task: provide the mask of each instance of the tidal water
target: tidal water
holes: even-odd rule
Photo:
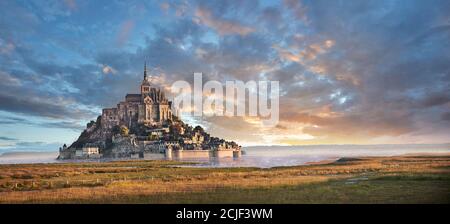
[[[331,145],[309,146],[263,146],[243,147],[244,154],[239,158],[198,158],[180,159],[180,161],[195,162],[199,163],[193,166],[203,167],[260,167],[264,168],[280,166],[289,166],[300,165],[328,160],[335,160],[344,157],[381,156],[391,156],[413,154],[450,154],[450,144],[441,144],[437,145]],[[46,163],[56,163],[61,161],[56,160],[57,152],[51,151],[49,152],[8,152],[0,155],[0,164]],[[152,159],[164,159],[163,154],[156,154]],[[111,161],[109,160],[91,160],[92,162],[103,161]],[[77,161],[63,161],[66,162],[79,162]]]

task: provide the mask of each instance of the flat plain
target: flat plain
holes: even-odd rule
[[[266,168],[209,168],[185,167],[186,163],[170,161],[146,161],[142,160],[109,162],[58,163],[52,164],[26,164],[0,165],[0,203],[446,203],[450,203],[450,155],[411,155],[409,156],[342,158],[338,160],[299,166]]]

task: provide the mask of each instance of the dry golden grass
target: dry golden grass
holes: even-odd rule
[[[303,166],[273,168],[269,169],[247,168],[197,168],[185,167],[181,168],[172,166],[180,163],[165,161],[138,161],[91,163],[48,164],[0,165],[0,203],[110,203],[133,202],[139,203],[152,202],[177,202],[178,197],[183,198],[182,202],[205,202],[204,197],[219,192],[231,192],[224,196],[223,200],[216,198],[212,199],[219,203],[224,201],[239,202],[241,198],[254,192],[266,192],[268,198],[278,203],[291,202],[292,197],[282,194],[282,189],[316,185],[327,189],[335,183],[346,184],[345,180],[361,176],[373,179],[384,177],[408,177],[420,175],[429,175],[419,184],[428,183],[423,181],[439,181],[444,185],[449,183],[450,171],[450,156],[409,156],[405,157],[376,157]],[[405,180],[411,182],[411,179],[391,178],[389,184],[406,183],[401,181]],[[303,202],[298,188],[294,202]],[[447,190],[441,193],[446,197],[450,194]],[[302,198],[307,198],[312,195],[306,195]],[[312,190],[306,194],[314,194]],[[421,180],[415,177],[414,181]]]

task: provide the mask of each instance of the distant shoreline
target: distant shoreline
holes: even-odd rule
[[[0,154],[0,157],[6,157],[17,156],[33,154],[41,154],[39,155],[46,154],[56,154],[59,152],[57,151],[19,151],[13,151],[9,152],[5,152]]]

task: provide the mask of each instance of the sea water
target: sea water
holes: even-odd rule
[[[280,166],[287,166],[302,165],[315,162],[330,160],[334,160],[345,157],[382,156],[390,156],[420,154],[450,154],[450,144],[431,144],[427,145],[326,145],[304,146],[263,146],[243,147],[244,154],[238,158],[186,158],[177,160],[191,162],[199,162],[193,166],[205,167],[257,167],[266,168]],[[8,152],[0,155],[0,164],[42,163],[73,162],[78,162],[84,160],[76,160],[63,161],[55,160],[59,152],[53,151],[48,152]],[[155,157],[146,159],[164,159],[160,154],[155,154]],[[92,162],[103,161],[112,161],[104,158],[103,160],[91,160]]]

